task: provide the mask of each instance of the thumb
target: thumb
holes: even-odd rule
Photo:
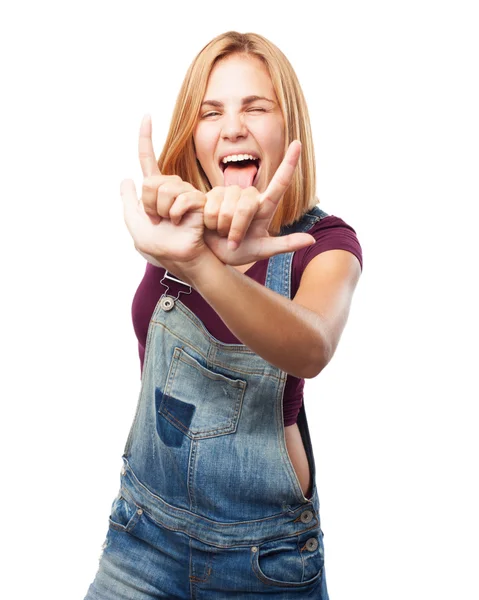
[[[136,198],[137,203],[138,201],[136,194],[136,188],[133,179],[123,179],[120,184],[120,194],[124,201],[129,198],[133,197]]]
[[[125,221],[130,232],[131,233],[136,219],[138,215],[138,210],[140,206],[136,192],[136,188],[133,179],[125,179],[121,181],[120,188],[120,194],[123,202],[124,216]]]
[[[284,236],[270,237],[265,240],[262,249],[263,258],[270,257],[282,253],[293,252],[300,249],[314,244],[316,241],[312,235],[304,233],[294,233]]]

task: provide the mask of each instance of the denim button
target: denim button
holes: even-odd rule
[[[122,476],[126,474],[126,470],[124,466],[123,466],[121,470],[121,474]]]
[[[161,298],[160,303],[161,308],[166,311],[170,311],[174,306],[174,299],[169,296],[165,296]]]
[[[306,545],[307,550],[311,551],[312,552],[317,549],[318,545],[318,541],[316,538],[312,537],[307,540],[305,545]]]
[[[305,510],[301,515],[301,521],[304,523],[308,523],[313,519],[313,515],[312,511],[308,510]]]

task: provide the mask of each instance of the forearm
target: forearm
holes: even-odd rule
[[[265,360],[284,371],[299,378],[311,378],[318,374],[328,361],[323,335],[324,327],[319,315],[258,283],[230,266],[223,263],[212,253],[203,257],[201,264],[192,269],[178,271],[178,276],[192,285],[212,307],[230,330],[240,341]]]

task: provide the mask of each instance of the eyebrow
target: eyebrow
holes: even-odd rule
[[[242,98],[242,104],[243,106],[259,100],[265,100],[271,103],[276,104],[273,100],[263,96],[252,95]],[[222,107],[223,103],[219,101],[215,100],[205,100],[201,106],[208,105],[216,107]]]

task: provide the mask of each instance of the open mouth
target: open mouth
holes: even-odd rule
[[[261,162],[259,158],[245,158],[233,161],[232,160],[225,163],[221,160],[219,165],[223,173],[224,181],[224,186],[233,185],[238,185],[243,188],[255,185],[257,181]]]
[[[230,161],[225,164],[221,159],[219,165],[223,173],[228,166],[234,166],[242,168],[248,167],[250,165],[255,165],[259,170],[261,159],[257,158],[255,159],[247,159],[234,161]]]

